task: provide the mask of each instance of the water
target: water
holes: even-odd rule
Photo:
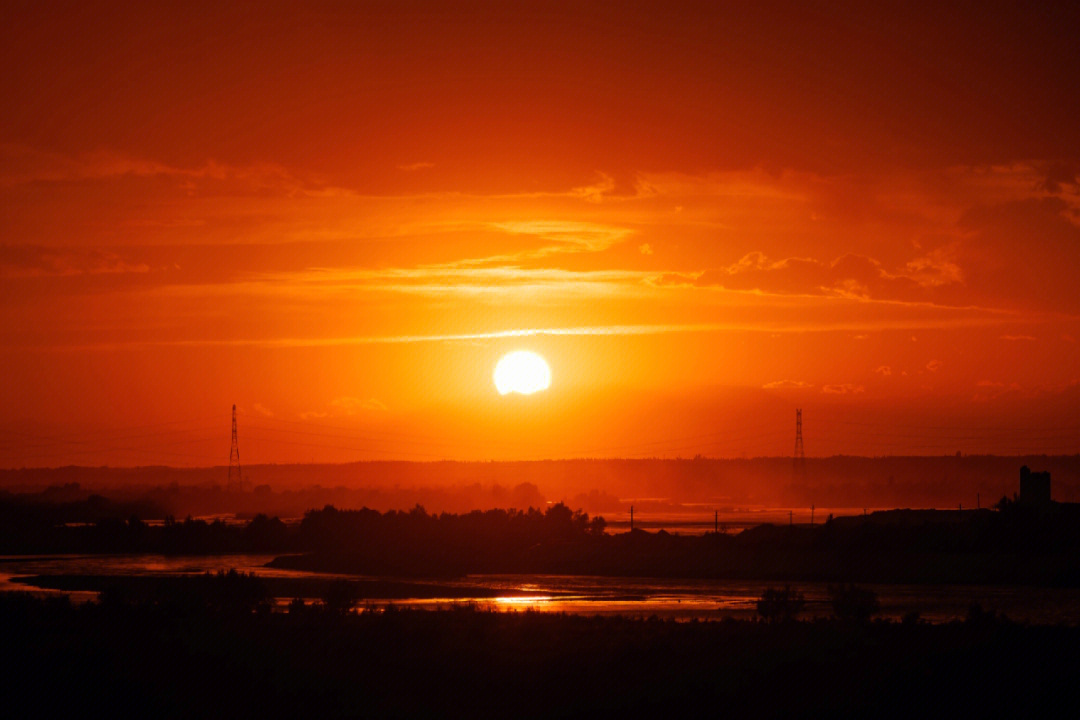
[[[129,554],[117,555],[91,555],[70,554],[64,555],[20,556],[0,556],[0,592],[31,591],[41,594],[66,594],[78,601],[96,599],[97,592],[47,590],[33,587],[17,580],[33,576],[70,575],[131,576],[173,576],[196,575],[233,569],[262,577],[307,578],[317,577],[338,578],[345,576],[265,567],[276,556],[272,554],[244,554],[177,556]]]
[[[500,590],[506,593],[493,598],[476,599],[477,606],[501,610],[525,610],[590,614],[619,614],[637,617],[656,616],[679,619],[750,618],[756,616],[756,601],[767,588],[782,585],[775,582],[728,580],[683,580],[573,576],[506,575],[502,576],[471,576],[457,582],[461,585]],[[877,594],[881,607],[880,617],[897,620],[913,610],[930,622],[945,622],[965,618],[973,601],[980,603],[985,610],[1004,613],[1014,620],[1035,623],[1080,623],[1080,589],[1056,589],[1017,587],[924,585],[865,585]],[[791,583],[792,588],[804,594],[807,603],[802,617],[824,617],[832,614],[828,585],[824,583]],[[394,603],[419,606],[437,604],[437,601]]]
[[[688,619],[750,618],[756,614],[755,602],[768,587],[780,587],[778,582],[727,580],[693,580],[516,574],[512,575],[473,575],[458,579],[421,581],[429,588],[433,585],[446,589],[446,597],[396,597],[364,600],[361,606],[378,607],[390,604],[406,608],[438,608],[461,604],[502,611],[530,611]],[[913,610],[932,623],[965,618],[971,604],[977,601],[985,610],[1004,613],[1014,620],[1033,623],[1080,623],[1080,589],[985,586],[916,585],[870,585],[881,603],[881,617],[899,619]],[[16,580],[37,575],[179,576],[233,569],[270,578],[340,578],[349,576],[265,567],[274,556],[259,553],[209,556],[110,555],[0,556],[0,591],[32,591],[47,595],[59,592],[33,588]],[[791,583],[806,599],[805,618],[831,615],[827,583]],[[97,596],[92,592],[65,592],[76,601],[87,601]],[[292,597],[277,598],[279,606],[288,602]]]
[[[758,506],[746,505],[736,508],[715,509],[712,505],[683,503],[675,510],[664,512],[638,509],[634,514],[634,527],[652,532],[663,529],[669,532],[685,535],[699,535],[717,530],[730,534],[763,524],[787,525],[792,524],[799,525],[822,524],[831,516],[839,517],[867,514],[888,508],[873,508],[827,507],[823,508]],[[608,534],[626,532],[630,526],[630,512],[626,511],[601,513],[607,523]]]

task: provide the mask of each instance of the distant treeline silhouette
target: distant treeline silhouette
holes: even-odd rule
[[[1080,519],[1076,507],[1063,506],[1048,514],[1010,504],[1001,511],[893,511],[832,520],[815,527],[762,525],[733,536],[715,532],[696,536],[640,531],[604,534],[602,521],[557,504],[545,512],[488,511],[457,515],[429,515],[418,507],[409,512],[339,511],[332,508],[307,513],[298,530],[303,555],[280,557],[272,563],[278,567],[369,574],[425,575],[475,573],[538,573],[628,576],[817,580],[832,582],[989,583],[1080,586]]]
[[[0,502],[0,516],[5,518],[0,527],[0,553],[15,554],[54,553],[145,553],[168,554],[215,554],[245,552],[278,553],[294,550],[295,536],[280,519],[257,516],[245,525],[227,523],[217,520],[211,522],[189,518],[179,521],[167,516],[164,523],[151,525],[139,519],[138,515],[101,517],[92,522],[74,522],[54,523],[49,513],[20,515],[17,508],[6,507]]]
[[[429,514],[419,505],[409,511],[380,513],[373,510],[342,511],[331,507],[306,513],[298,529],[298,546],[313,554],[311,562],[327,561],[329,568],[372,574],[453,575],[479,571],[511,571],[516,562],[535,547],[583,547],[603,537],[606,523],[602,517],[591,518],[558,502],[546,509],[474,511],[466,514]]]
[[[763,506],[784,507],[934,507],[975,506],[979,494],[984,505],[1016,489],[1018,467],[1024,464],[1053,474],[1055,500],[1080,502],[1080,456],[959,456],[949,451],[945,457],[807,457],[805,476],[792,474],[790,457],[731,459],[589,459],[510,462],[371,462],[334,465],[244,465],[253,487],[244,491],[224,487],[226,469],[151,467],[127,468],[87,467],[0,469],[0,498],[6,490],[72,500],[96,492],[118,500],[148,502],[162,510],[157,516],[138,513],[142,519],[230,514],[300,517],[306,510],[326,506],[388,510],[423,504],[429,511],[463,513],[476,508],[546,506],[549,500],[563,500],[568,506],[608,516],[628,510],[624,497],[640,498],[634,503],[641,513],[681,513],[722,496],[729,507]]]
[[[307,552],[370,557],[372,562],[399,564],[404,557],[456,563],[455,558],[501,550],[510,554],[539,543],[561,543],[578,541],[587,536],[603,534],[606,524],[602,517],[592,518],[559,502],[543,511],[533,508],[524,511],[500,509],[459,514],[429,514],[419,505],[408,511],[339,510],[331,506],[307,512],[300,523],[290,527],[279,519],[258,515],[245,524],[187,518],[180,522],[168,515],[163,523],[147,524],[134,514],[125,518],[117,514],[133,508],[99,498],[76,504],[95,508],[95,513],[75,515],[82,520],[71,522],[70,507],[0,502],[0,552],[12,553],[67,552],[115,553],[212,554],[243,552]],[[432,571],[442,575],[449,571],[433,564]]]
[[[429,513],[419,506],[407,511],[340,510],[331,506],[307,512],[301,522],[291,525],[260,514],[245,525],[189,519],[150,525],[136,518],[104,518],[92,523],[56,525],[49,515],[19,517],[12,509],[3,510],[11,520],[0,527],[0,552],[11,554],[64,552],[100,553],[222,554],[240,552],[274,554],[276,567],[369,575],[446,577],[472,573],[537,573],[667,577],[738,578],[789,581],[1026,584],[1080,586],[1080,506],[1058,504],[1044,510],[1004,501],[997,510],[915,511],[901,510],[832,519],[813,527],[761,525],[735,535],[716,533],[694,536],[638,531],[607,534],[603,517],[593,517],[560,503],[544,509],[475,511],[463,514]]]

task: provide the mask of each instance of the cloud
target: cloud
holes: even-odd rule
[[[1080,312],[1080,293],[1076,292],[1075,279],[1080,273],[1080,216],[1076,215],[1077,202],[1058,195],[974,206],[962,214],[957,226],[967,234],[957,248],[958,261],[972,268],[968,275],[969,297],[994,298],[1000,306],[1047,310],[1057,312]]]
[[[884,376],[892,376],[892,370],[890,366],[883,365],[876,368],[875,372]]]
[[[1033,336],[1029,335],[1013,335],[1008,334],[999,336],[999,339],[1010,341],[1034,341],[1037,339]]]
[[[253,403],[252,409],[257,413],[265,417],[273,417],[274,413],[269,409],[260,403]]]
[[[110,204],[89,205],[88,234],[73,239],[72,228],[58,222],[45,236],[29,216],[10,222],[15,234],[43,235],[36,243],[84,242],[101,248],[120,237],[131,246],[95,257],[84,255],[0,264],[5,275],[126,273],[131,277],[66,283],[72,289],[106,287],[135,295],[133,305],[159,310],[159,319],[220,297],[225,310],[258,300],[266,310],[308,304],[319,318],[337,317],[340,303],[386,306],[385,322],[374,319],[346,329],[334,320],[314,324],[333,338],[305,338],[294,323],[277,333],[268,327],[234,332],[237,343],[291,345],[440,341],[506,327],[619,327],[621,335],[678,320],[676,332],[844,330],[863,333],[887,329],[956,327],[1043,320],[995,310],[990,292],[977,305],[967,289],[982,281],[972,243],[982,240],[983,226],[962,225],[957,232],[929,235],[906,216],[938,231],[942,216],[955,226],[960,212],[946,192],[941,206],[919,215],[927,193],[890,178],[851,179],[759,170],[692,175],[683,173],[620,175],[619,190],[633,177],[633,193],[615,194],[614,180],[603,175],[592,184],[571,180],[561,190],[482,194],[445,191],[395,195],[363,195],[359,189],[306,186],[287,196],[296,179],[284,170],[233,167],[210,162],[182,166],[115,155],[69,159],[68,177],[98,175],[107,182],[87,195],[108,197],[120,189],[137,191]],[[113,338],[116,343],[219,341],[222,336],[178,321],[168,331],[152,327],[146,313],[122,310],[127,327]],[[240,198],[177,198],[175,181],[199,184],[246,175],[279,185],[274,191]],[[1009,192],[1033,192],[1035,175],[1028,169],[989,173],[984,182]],[[849,208],[853,185],[872,204],[863,218]],[[904,218],[901,233],[889,231],[890,218],[877,215],[884,206]],[[1029,325],[1007,324],[1000,331],[1033,333]],[[36,187],[11,190],[4,197],[13,200]],[[70,189],[61,185],[48,190],[60,198]],[[123,188],[110,186],[113,177],[125,177]]]
[[[942,366],[942,361],[935,359],[930,361],[926,365],[926,369],[931,372],[937,372]]]
[[[514,266],[475,267],[456,263],[445,265],[378,269],[358,268],[313,268],[304,272],[286,273],[268,273],[249,279],[249,286],[239,288],[250,294],[261,288],[272,294],[279,294],[286,285],[293,293],[310,295],[366,289],[376,292],[391,292],[423,296],[475,298],[484,297],[533,297],[541,293],[549,300],[595,297],[609,299],[617,296],[636,295],[650,291],[646,282],[653,274],[636,271],[613,270],[578,272],[552,268],[527,269]]]
[[[402,171],[409,172],[434,168],[435,164],[431,162],[414,162],[416,163],[398,165],[397,168]]]
[[[45,151],[22,145],[6,143],[0,146],[0,187],[10,187],[31,183],[58,183],[91,180],[107,180],[128,177],[144,178],[167,177],[191,181],[226,181],[253,189],[279,188],[285,190],[298,188],[302,183],[282,166],[270,163],[258,163],[247,165],[231,165],[211,160],[192,166],[178,166],[147,158],[105,150],[68,154]]]
[[[262,348],[341,347],[427,343],[454,343],[529,337],[616,336],[639,336],[681,333],[760,332],[768,334],[847,331],[864,326],[859,322],[842,322],[811,325],[799,322],[776,323],[734,322],[727,323],[709,323],[654,325],[608,325],[524,328],[484,332],[442,333],[399,335],[372,335],[312,337],[212,338],[158,340],[132,340],[113,342],[37,345],[29,346],[37,349],[56,351],[112,351],[143,347],[258,347]],[[981,321],[957,319],[935,323],[935,328],[968,327]],[[904,328],[911,325],[912,321],[873,322],[875,331],[886,327]],[[927,322],[914,321],[920,327],[927,327]]]
[[[574,196],[593,203],[598,203],[604,200],[606,196],[612,194],[616,188],[616,183],[613,177],[609,175],[601,173],[599,179],[593,184],[573,188],[570,194]]]
[[[1039,184],[1038,188],[1052,194],[1059,194],[1063,192],[1065,185],[1077,186],[1080,169],[1077,165],[1063,162],[1055,162],[1047,165],[1044,170],[1044,176]]]
[[[1022,386],[1015,382],[1006,384],[1006,383],[987,380],[983,379],[976,383],[977,390],[972,397],[973,402],[986,402],[994,400],[1008,394],[1017,394],[1022,392]]]
[[[145,263],[130,261],[113,251],[90,248],[49,248],[15,245],[11,246],[0,246],[0,277],[7,278],[45,277],[139,273],[148,273],[150,269]]]
[[[767,383],[762,386],[765,389],[794,389],[798,390],[814,388],[813,384],[807,383],[802,381],[784,380]]]
[[[927,254],[907,262],[905,266],[904,275],[914,280],[923,287],[931,288],[960,283],[964,282],[964,274],[960,267],[955,261],[955,244],[948,247],[942,247],[936,248]]]
[[[822,387],[822,393],[827,394],[835,394],[839,395],[854,394],[859,394],[865,392],[865,387],[861,385],[857,385],[846,383],[844,384],[829,384]]]
[[[667,274],[660,279],[662,283],[765,292],[772,294],[819,295],[881,300],[928,301],[933,297],[926,290],[963,281],[963,274],[958,266],[947,259],[947,251],[941,250],[908,262],[901,272],[887,272],[878,260],[864,255],[849,253],[827,262],[811,258],[793,257],[775,260],[758,251],[747,253],[736,262],[726,267],[692,274]]]
[[[547,220],[532,220],[530,221],[507,221],[490,223],[490,227],[510,233],[534,235],[562,244],[547,250],[550,252],[585,250],[596,251],[603,250],[624,239],[633,232],[628,228],[592,222]]]
[[[343,410],[348,415],[354,415],[362,411],[384,411],[387,409],[386,405],[379,400],[375,398],[360,399],[352,397],[339,397],[331,401],[330,406]]]

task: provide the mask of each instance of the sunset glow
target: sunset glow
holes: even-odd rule
[[[804,409],[806,454],[1075,453],[1080,445],[1080,132],[1080,57],[1053,11],[888,8],[631,3],[485,3],[412,9],[388,3],[160,6],[79,3],[56,12],[25,3],[2,11],[4,117],[0,121],[0,363],[2,395],[0,466],[214,464],[227,462],[230,406],[236,404],[245,455],[251,462],[789,455],[795,407]],[[493,361],[524,344],[555,363],[555,384],[516,415],[491,389]]]
[[[237,717],[688,717],[709,713],[758,717],[1052,717],[1080,704],[1080,46],[1080,1],[524,0],[8,0],[0,5],[0,654],[12,716]]]

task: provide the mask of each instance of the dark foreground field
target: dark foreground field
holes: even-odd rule
[[[9,717],[99,714],[146,717],[654,717],[1003,716],[1059,716],[1071,713],[1080,694],[1080,629],[1072,627],[1027,627],[975,612],[968,621],[934,626],[916,622],[855,624],[832,621],[775,623],[734,621],[693,623],[532,614],[487,613],[474,610],[347,612],[311,607],[285,614],[230,604],[147,604],[106,597],[100,602],[75,607],[64,600],[0,594],[0,662],[9,669],[3,677],[3,713]]]

